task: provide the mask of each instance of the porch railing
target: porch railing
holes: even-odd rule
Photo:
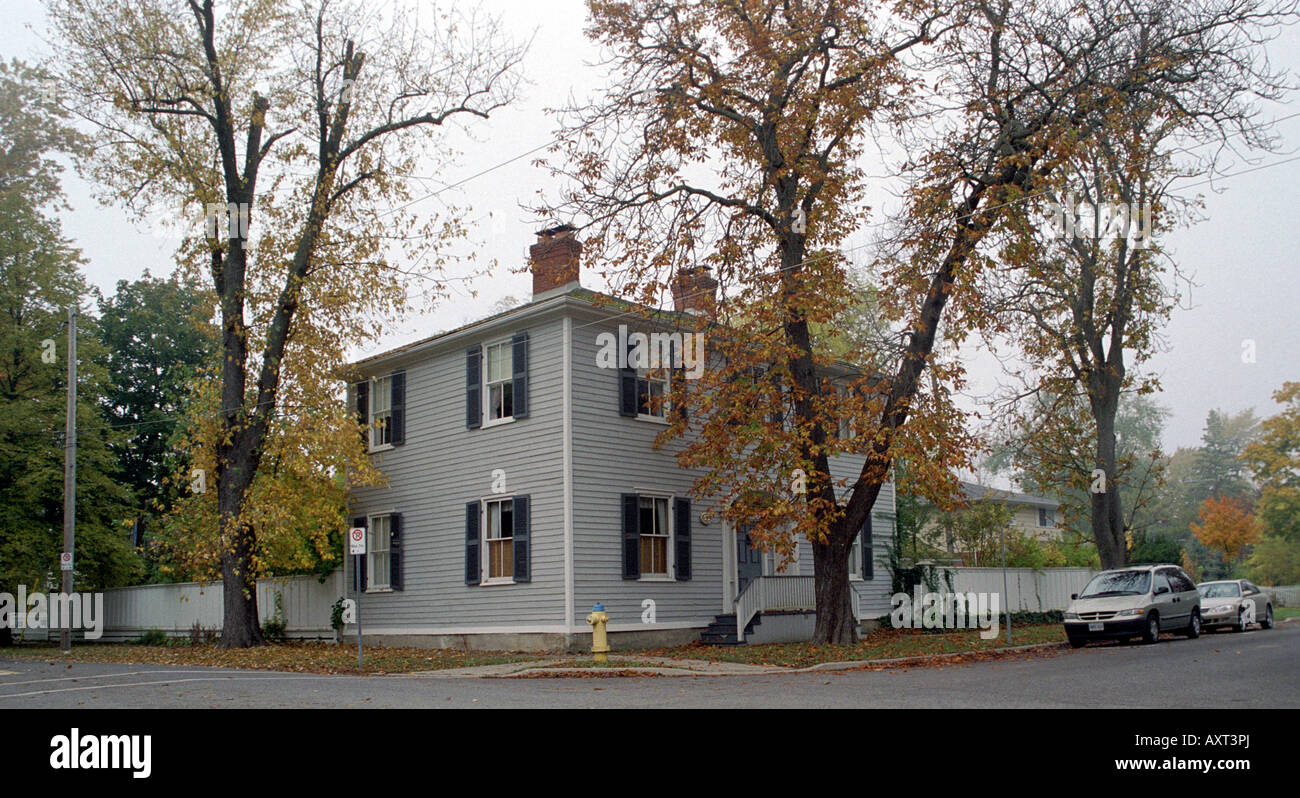
[[[799,611],[816,610],[815,580],[814,576],[775,576],[755,577],[735,601],[738,642],[744,642],[746,626],[759,614],[765,611]],[[859,597],[857,591],[852,591],[852,606],[855,622],[860,621]]]

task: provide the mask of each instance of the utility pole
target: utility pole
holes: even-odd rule
[[[67,401],[65,443],[63,551],[65,555],[73,555],[75,547],[76,448],[77,444],[76,419],[77,367],[76,342],[76,323],[78,312],[77,305],[68,308],[67,381]],[[61,603],[66,617],[61,619],[61,648],[64,653],[71,653],[71,612],[66,610],[70,605],[70,600]],[[73,571],[70,566],[75,564],[75,558],[69,563],[63,563],[61,557],[62,589],[65,597],[71,597],[74,589]]]

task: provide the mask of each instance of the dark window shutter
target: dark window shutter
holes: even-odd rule
[[[859,533],[862,543],[861,549],[862,555],[860,566],[861,575],[864,580],[874,580],[874,555],[872,541],[872,519],[869,513]]]
[[[628,367],[620,368],[618,372],[619,388],[619,414],[628,417],[636,417],[638,413],[639,398],[637,394],[637,373],[635,368],[631,366],[630,354],[633,348],[629,341],[623,354]]]
[[[465,580],[467,585],[479,585],[481,580],[480,537],[480,504],[477,500],[466,504],[466,529]]]
[[[369,380],[363,380],[355,385],[357,418],[362,428],[362,438],[364,447],[369,449]]]
[[[529,496],[515,496],[513,500],[513,532],[514,582],[530,582],[530,529]]]
[[[397,371],[391,377],[391,415],[390,420],[392,445],[399,446],[404,444],[405,411],[405,371]]]
[[[638,496],[634,494],[621,494],[622,512],[623,558],[623,579],[640,579],[640,561],[639,504]]]
[[[527,332],[519,332],[512,337],[512,352],[513,370],[512,377],[513,417],[518,419],[527,417],[529,413],[528,364],[529,336]]]
[[[402,521],[402,514],[395,513],[390,516],[390,587],[394,590],[402,590],[404,586],[403,581]]]
[[[690,499],[674,499],[674,522],[675,560],[676,580],[681,581],[688,581],[691,577],[691,530],[692,520]]]
[[[476,345],[467,351],[466,358],[466,415],[467,427],[471,429],[477,429],[481,427],[482,421],[482,382],[481,378],[482,352],[481,345]]]
[[[367,555],[352,555],[351,558],[354,564],[353,585],[355,591],[365,591],[367,587]],[[354,519],[353,527],[367,528],[367,521],[366,517],[358,517]]]

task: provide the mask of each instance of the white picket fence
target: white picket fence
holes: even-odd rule
[[[181,583],[136,586],[104,590],[103,641],[120,641],[134,639],[151,630],[160,630],[171,636],[188,636],[196,623],[204,630],[220,630],[222,626],[224,590],[221,582],[207,583],[187,582]],[[279,595],[288,637],[300,639],[333,638],[329,612],[335,600],[344,594],[343,573],[340,568],[322,582],[315,576],[294,576],[260,580],[257,587],[259,616],[264,623],[276,615],[276,596]],[[22,639],[30,641],[56,638],[59,632],[43,629],[23,630]]]
[[[1290,607],[1300,607],[1300,585],[1293,585],[1291,586],[1284,586],[1264,587],[1265,591],[1273,595],[1275,606]]]
[[[1049,568],[1039,571],[1027,568],[1006,568],[1006,587],[1004,591],[1003,569],[991,567],[950,567],[945,569],[951,574],[954,592],[998,593],[1001,597],[1000,602],[1002,610],[1043,612],[1053,610],[1065,610],[1072,594],[1080,592],[1097,571],[1087,568]]]

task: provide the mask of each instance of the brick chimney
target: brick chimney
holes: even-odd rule
[[[681,268],[672,281],[671,287],[675,310],[699,314],[711,314],[716,306],[718,281],[712,277],[710,268],[706,266]]]
[[[533,299],[544,293],[578,284],[582,243],[572,235],[576,229],[570,225],[562,225],[537,232],[538,241],[529,250],[533,283]]]

